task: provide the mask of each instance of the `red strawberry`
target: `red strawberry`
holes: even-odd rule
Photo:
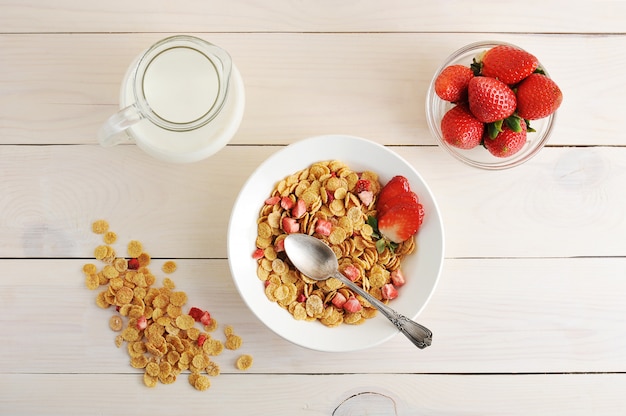
[[[394,287],[398,287],[402,286],[406,283],[406,279],[401,269],[397,269],[392,271],[390,275],[391,281]]]
[[[498,79],[506,84],[511,85],[518,83],[533,73],[538,66],[538,61],[535,56],[521,49],[507,45],[499,45],[488,50],[484,55],[482,59],[482,75]]]
[[[381,190],[378,197],[377,205],[385,204],[391,199],[399,194],[411,191],[410,190],[410,186],[408,180],[404,177],[399,175],[392,178]]]
[[[470,80],[468,90],[468,97],[470,109],[473,115],[480,121],[487,123],[494,122],[508,117],[513,114],[516,108],[516,98],[515,94],[509,86],[496,78],[484,77],[475,77]]]
[[[371,183],[370,180],[366,179],[359,179],[355,185],[354,193],[358,194],[359,193],[365,191],[370,191],[371,187]]]
[[[332,224],[330,221],[319,218],[317,221],[315,228],[315,232],[321,235],[328,236],[331,234],[332,228]]]
[[[561,104],[563,97],[561,90],[553,80],[546,76],[538,73],[536,73],[527,77],[517,88],[517,111],[519,116],[528,120],[534,120],[546,117],[555,112]]]
[[[343,307],[347,300],[345,296],[341,293],[340,292],[336,292],[334,297],[333,297],[331,301],[334,306],[340,309],[343,308]]]
[[[394,197],[382,203],[378,202],[377,207],[377,214],[379,217],[385,213],[388,209],[394,205],[404,203],[419,203],[418,195],[411,191],[409,191],[397,195]]]
[[[300,228],[299,224],[295,218],[287,217],[283,217],[282,222],[282,227],[285,232],[289,234],[299,232]]]
[[[484,124],[474,117],[466,105],[458,104],[445,113],[441,121],[441,130],[444,141],[452,146],[463,149],[470,149],[476,147],[481,141],[484,130]]]
[[[358,312],[362,310],[362,306],[358,300],[357,301],[356,297],[352,296],[343,304],[343,309],[350,313],[354,313]]]
[[[303,199],[298,199],[296,203],[291,212],[292,216],[295,218],[300,218],[307,212],[307,208],[306,203]]]
[[[436,94],[443,100],[451,102],[459,102],[467,99],[467,91],[469,80],[474,77],[474,73],[469,67],[461,65],[452,65],[443,69],[436,79],[434,85]]]
[[[387,299],[389,300],[397,298],[398,294],[398,292],[396,288],[390,283],[384,285],[381,289],[381,294],[383,299]]]
[[[402,203],[391,206],[383,215],[378,215],[378,228],[380,232],[384,237],[393,242],[398,243],[405,241],[415,234],[416,234],[420,226],[420,217],[421,205],[413,203]]]
[[[484,139],[484,145],[490,153],[497,157],[508,157],[518,152],[523,147],[526,142],[527,130],[525,121],[522,119],[520,120],[521,132],[515,132],[505,123],[503,123],[501,132],[492,140],[487,134]]]

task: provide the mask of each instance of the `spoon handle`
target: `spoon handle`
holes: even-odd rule
[[[432,341],[432,332],[427,328],[400,314],[382,302],[372,296],[338,271],[334,273],[334,277],[338,278],[343,283],[363,297],[374,306],[387,318],[416,346],[421,349],[431,345]]]

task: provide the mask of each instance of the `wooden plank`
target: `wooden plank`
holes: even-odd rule
[[[242,74],[246,90],[246,109],[242,125],[232,142],[236,144],[285,144],[297,139],[325,133],[344,133],[367,137],[384,144],[405,145],[435,145],[425,120],[425,99],[429,83],[436,70],[453,51],[470,42],[493,39],[514,43],[535,53],[561,87],[565,96],[549,145],[623,145],[621,130],[621,90],[613,87],[623,82],[619,75],[626,59],[626,36],[548,35],[465,33],[441,34],[432,33],[290,34],[215,33],[199,35],[229,50]],[[116,111],[120,84],[127,67],[137,54],[168,33],[138,34],[0,35],[0,115],[0,136],[4,144],[91,144],[96,142],[96,133],[103,121]],[[602,69],[602,76],[588,77],[582,83],[579,68],[586,67],[593,61]]]
[[[430,302],[418,319],[434,331],[433,346],[419,351],[400,334],[381,346],[362,351],[332,354],[312,351],[291,344],[276,335],[256,318],[240,297],[232,281],[226,260],[177,260],[179,268],[170,278],[189,295],[188,305],[208,309],[221,327],[211,336],[224,341],[223,325],[231,325],[243,340],[243,346],[237,351],[226,350],[214,359],[223,374],[241,374],[233,365],[239,354],[252,354],[255,360],[251,373],[305,373],[309,374],[378,373],[519,373],[626,372],[626,308],[623,299],[626,283],[623,277],[626,262],[625,258],[581,258],[577,259],[446,259],[439,284]],[[3,341],[0,345],[0,371],[4,373],[58,373],[137,374],[138,370],[131,368],[126,348],[117,349],[114,344],[115,333],[108,328],[108,321],[115,311],[99,309],[95,303],[96,292],[85,288],[82,266],[87,260],[29,260],[0,260],[0,266],[6,279],[0,280],[0,313],[3,325]],[[160,281],[165,275],[159,270],[164,259],[158,259],[150,267]]]
[[[395,32],[399,31],[422,32],[530,32],[571,33],[592,32],[607,33],[624,32],[622,16],[626,13],[625,3],[618,1],[572,1],[565,8],[560,1],[531,0],[516,8],[514,18],[502,3],[495,0],[483,1],[479,6],[464,1],[442,2],[395,0],[385,2],[349,0],[340,3],[325,0],[312,3],[289,0],[280,0],[262,4],[250,0],[230,1],[213,1],[189,0],[183,4],[140,0],[131,3],[115,0],[88,6],[76,0],[61,0],[52,5],[44,1],[1,2],[0,27],[4,33],[55,32],[198,32]]]
[[[0,146],[0,171],[3,177],[0,196],[0,257],[90,257],[95,239],[89,229],[91,222],[104,217],[124,239],[136,238],[146,241],[155,257],[191,258],[225,258],[227,229],[232,206],[243,184],[256,167],[281,146],[228,146],[214,157],[198,163],[185,165],[169,164],[151,158],[132,145],[108,149],[93,146]],[[547,148],[525,165],[498,173],[468,167],[453,159],[441,149],[434,147],[392,147],[419,171],[430,186],[438,202],[444,223],[447,257],[520,257],[622,256],[626,249],[626,224],[622,210],[626,203],[623,187],[625,148]]]
[[[213,379],[210,389],[204,392],[195,391],[184,378],[171,385],[159,386],[152,391],[141,385],[140,377],[126,374],[96,375],[55,374],[45,375],[8,374],[0,378],[0,412],[15,415],[58,415],[115,414],[122,409],[132,409],[132,413],[168,416],[184,409],[185,413],[234,414],[253,414],[338,416],[359,414],[384,415],[535,415],[561,415],[576,416],[621,414],[624,408],[623,390],[626,386],[626,376],[622,374],[508,375],[475,376],[469,375],[395,375],[391,374],[323,375],[223,375]]]

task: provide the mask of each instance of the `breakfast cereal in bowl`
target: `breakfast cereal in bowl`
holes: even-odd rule
[[[435,289],[443,259],[443,229],[438,209],[430,190],[412,166],[386,147],[357,137],[333,135],[316,137],[295,143],[274,154],[257,169],[242,188],[231,215],[228,236],[229,263],[235,284],[247,305],[262,322],[280,336],[298,345],[321,351],[346,351],[362,349],[382,343],[398,332],[374,307],[335,278],[319,281],[308,278],[292,265],[284,250],[284,238],[291,233],[306,233],[322,240],[332,249],[338,259],[340,272],[373,296],[412,318],[419,314]]]

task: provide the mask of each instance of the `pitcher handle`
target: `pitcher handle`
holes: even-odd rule
[[[110,117],[102,126],[98,132],[98,140],[101,146],[106,147],[110,147],[122,143],[132,143],[133,141],[129,135],[125,133],[126,129],[143,119],[143,115],[135,104],[131,104]]]

